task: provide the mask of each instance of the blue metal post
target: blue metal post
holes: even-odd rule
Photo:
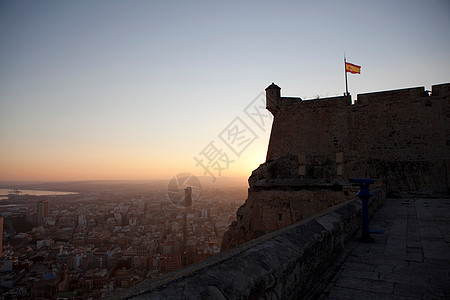
[[[370,184],[374,183],[374,180],[370,179],[351,179],[351,181],[359,184],[360,188],[356,196],[359,197],[362,203],[362,236],[357,240],[365,243],[373,243],[375,240],[370,236],[368,208],[368,204],[370,199],[373,194],[370,192],[369,188]]]

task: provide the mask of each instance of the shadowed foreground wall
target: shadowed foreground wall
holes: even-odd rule
[[[153,281],[146,281],[124,292],[116,294],[113,298],[120,299],[126,298],[135,299],[285,299],[297,299],[307,294],[325,269],[331,264],[333,259],[342,249],[346,240],[353,236],[360,226],[361,204],[359,200],[355,199],[338,205],[311,219],[305,220],[277,231],[265,235],[203,261],[162,277]],[[370,210],[371,215],[385,198],[385,190],[381,188],[373,192]]]

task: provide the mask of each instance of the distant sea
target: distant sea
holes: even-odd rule
[[[59,195],[78,194],[74,192],[49,191],[41,190],[17,190],[20,191],[19,195],[34,195],[38,196],[49,195]],[[0,189],[0,200],[5,199],[7,199],[7,195],[15,192],[14,191],[13,189]]]

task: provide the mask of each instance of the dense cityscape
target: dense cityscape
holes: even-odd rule
[[[129,288],[146,279],[153,279],[219,253],[222,237],[229,225],[236,217],[236,210],[244,201],[246,194],[246,188],[203,189],[201,197],[193,198],[192,205],[175,205],[170,200],[164,187],[144,192],[137,192],[131,189],[127,190],[92,192],[40,196],[12,193],[3,198],[0,203],[3,228],[3,243],[1,257],[1,271],[0,278],[2,299],[36,298],[40,299],[59,298],[85,299],[106,296],[120,289]]]

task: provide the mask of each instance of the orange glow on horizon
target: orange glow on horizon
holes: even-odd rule
[[[169,178],[181,172],[189,172],[199,176],[209,176],[204,174],[203,169],[196,167],[194,162],[191,157],[177,157],[177,159],[158,159],[146,157],[132,156],[100,155],[96,156],[92,152],[89,156],[72,158],[68,157],[60,157],[49,155],[46,157],[31,157],[23,159],[1,159],[0,164],[1,173],[0,176],[0,181],[41,181],[45,180],[56,181],[89,180],[137,180],[164,179]],[[233,162],[227,170],[222,171],[221,177],[243,177],[248,178],[253,170],[265,161],[265,151],[256,150],[247,153]]]

